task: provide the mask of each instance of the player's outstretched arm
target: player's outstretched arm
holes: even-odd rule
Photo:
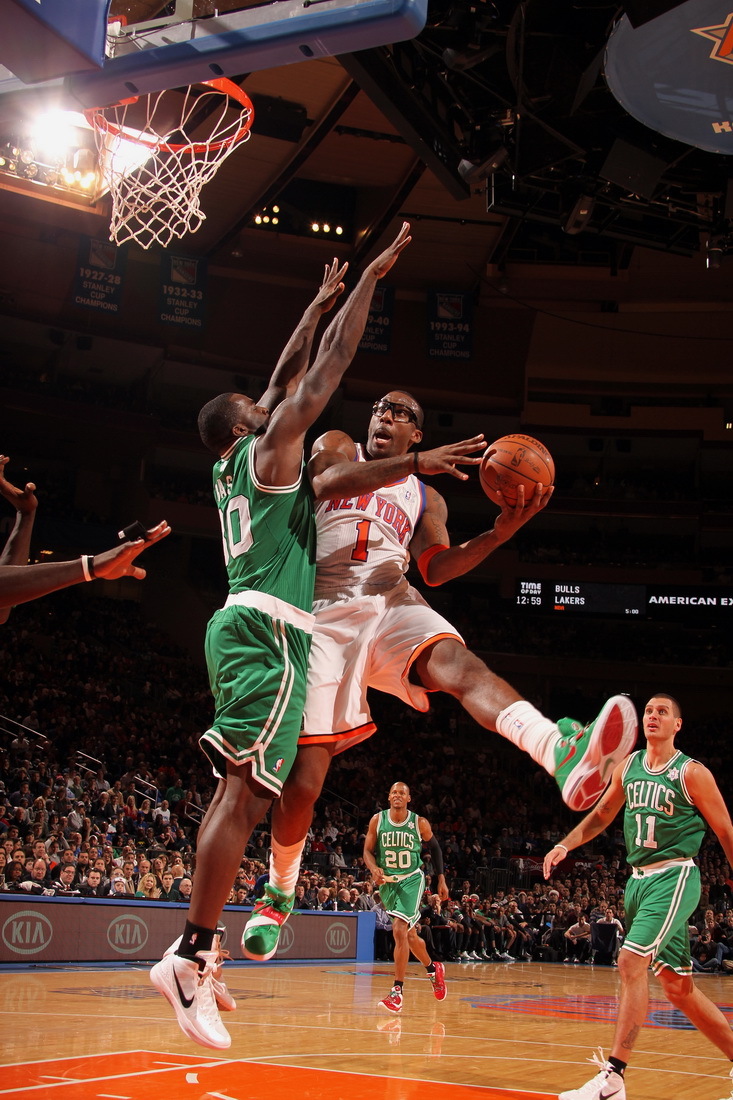
[[[393,242],[365,270],[358,283],[332,321],[323,336],[313,365],[302,381],[295,396],[288,407],[288,415],[303,433],[314,422],[335,390],[354,356],[364,332],[376,282],[390,270],[403,250],[410,243],[409,224],[405,222]]]
[[[546,880],[550,878],[553,867],[564,860],[570,851],[586,843],[602,832],[611,824],[624,804],[625,798],[621,777],[626,761],[622,761],[614,770],[609,786],[596,805],[567,835],[564,839],[552,848],[546,855],[543,862],[543,873]]]
[[[411,239],[407,222],[403,224],[401,231],[389,247],[366,269],[359,282],[324,333],[314,362],[301,381],[295,394],[275,410],[267,431],[257,442],[257,471],[260,478],[271,486],[292,484],[295,470],[300,468],[303,439],[307,431],[326,406],[352,359],[365,328],[374,288],[379,277],[388,271]]]
[[[308,368],[313,341],[320,318],[331,309],[344,289],[343,279],[348,268],[348,263],[340,265],[335,257],[325,268],[323,280],[313,300],[307,307],[284,349],[270,379],[267,389],[258,403],[272,411],[286,397],[295,393],[300,382]]]
[[[451,547],[447,527],[447,509],[443,498],[432,489],[426,492],[427,506],[411,544],[411,552],[417,563],[425,582],[432,586],[440,585],[471,571],[506,541],[544,506],[552,490],[543,489],[538,485],[531,501],[525,507],[523,487],[519,486],[516,507],[504,506],[492,529],[462,543]],[[427,551],[431,552],[421,566],[421,558]]]
[[[343,498],[356,494],[377,490],[394,481],[414,473],[420,476],[430,476],[446,472],[460,480],[467,480],[469,475],[459,469],[459,465],[478,465],[482,455],[474,453],[485,450],[485,440],[482,434],[455,443],[424,451],[411,451],[403,455],[361,463],[354,463],[354,443],[345,433],[333,431],[324,434],[314,443],[308,469],[316,500],[323,500]]]
[[[0,494],[16,509],[16,517],[14,525],[0,555],[0,566],[12,565],[23,566],[27,565],[30,549],[30,542],[38,503],[35,493],[36,485],[29,481],[22,490],[5,478],[5,468],[9,460],[8,456],[0,455]],[[0,624],[7,622],[10,614],[10,608],[0,608]]]
[[[117,579],[126,576],[142,579],[146,576],[145,570],[135,564],[135,560],[144,550],[170,533],[170,528],[164,520],[148,532],[146,538],[124,543],[115,548],[93,556],[85,555],[73,561],[21,566],[0,566],[0,607],[4,608],[27,602],[78,583],[98,578]]]

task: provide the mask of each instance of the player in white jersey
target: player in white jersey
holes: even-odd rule
[[[428,585],[438,585],[467,573],[512,536],[548,503],[553,489],[539,485],[526,503],[521,486],[515,507],[504,505],[490,530],[451,548],[445,500],[419,476],[445,472],[466,480],[455,464],[481,461],[470,454],[485,447],[482,436],[431,451],[412,450],[422,441],[423,409],[409,392],[394,389],[374,404],[365,446],[358,444],[343,432],[330,431],[316,441],[308,468],[317,501],[318,548],[313,632],[304,725],[298,755],[273,813],[270,881],[283,890],[293,890],[303,845],[332,756],[375,731],[366,697],[369,686],[391,693],[421,712],[429,709],[428,692],[442,690],[456,697],[478,724],[511,740],[555,777],[566,804],[577,811],[589,808],[601,795],[616,764],[631,751],[637,735],[637,717],[629,699],[618,695],[607,701],[597,718],[586,727],[568,718],[552,723],[467,649],[455,628],[432,609],[404,575],[411,555]]]

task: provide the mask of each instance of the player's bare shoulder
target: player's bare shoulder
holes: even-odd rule
[[[421,516],[410,544],[412,555],[418,555],[433,545],[450,545],[450,539],[447,529],[447,522],[448,510],[444,499],[432,486],[425,485],[425,508]]]
[[[428,484],[424,484],[425,494],[425,513],[434,517],[444,524],[447,521],[448,511],[446,502],[443,496],[432,486]]]
[[[312,447],[311,458],[323,452],[340,455],[352,462],[356,457],[356,445],[353,439],[343,431],[335,429],[324,433],[316,439]]]

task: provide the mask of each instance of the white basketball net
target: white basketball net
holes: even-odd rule
[[[94,126],[104,187],[109,190],[112,201],[110,239],[119,245],[134,239],[144,250],[156,242],[165,248],[173,238],[198,231],[206,216],[200,206],[200,191],[214,176],[225,159],[249,137],[254,114],[251,102],[242,89],[225,79],[206,82],[204,92],[194,95],[192,87],[183,92],[180,116],[176,109],[176,124],[170,128],[172,97],[182,93],[163,91],[86,113]],[[205,142],[188,136],[187,127],[205,126],[207,133]],[[167,132],[159,132],[156,115],[166,120]],[[135,127],[126,121],[135,104]],[[140,106],[145,109],[144,125],[140,125]]]

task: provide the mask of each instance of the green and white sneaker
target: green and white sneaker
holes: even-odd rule
[[[593,806],[605,789],[617,764],[632,751],[637,737],[638,721],[634,705],[626,695],[617,695],[607,700],[596,719],[585,727],[568,717],[556,722],[562,736],[555,748],[555,778],[565,803],[571,810],[583,812]]]
[[[288,895],[267,882],[262,898],[255,903],[252,915],[245,926],[242,937],[242,949],[245,956],[256,961],[267,961],[276,953],[281,928],[291,914],[294,903],[294,893]]]

